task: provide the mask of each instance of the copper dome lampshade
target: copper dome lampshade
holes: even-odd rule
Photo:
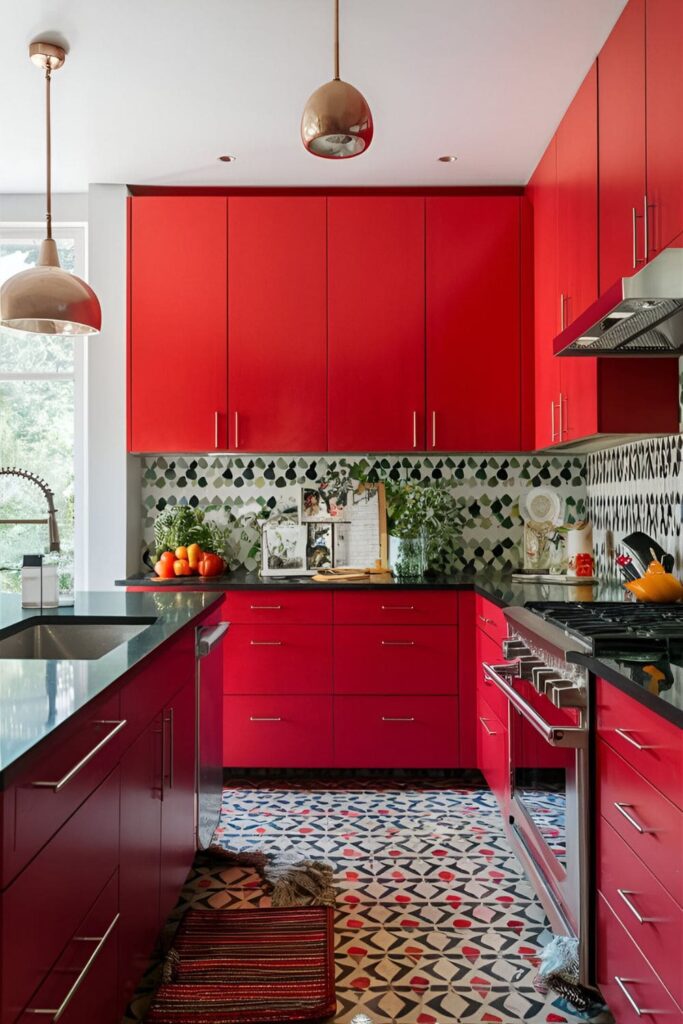
[[[308,100],[301,121],[301,135],[303,143],[307,150],[317,156],[330,159],[341,159],[357,156],[369,149],[373,136],[373,121],[369,105],[360,91],[350,84],[341,80],[339,72],[339,0],[335,0],[334,72],[334,79],[315,90]]]
[[[0,326],[19,332],[61,335],[79,335],[97,333],[101,326],[101,309],[96,294],[86,282],[61,268],[56,243],[52,237],[51,154],[51,118],[50,95],[51,73],[64,65],[66,54],[62,47],[44,42],[34,42],[28,50],[32,62],[46,72],[46,237],[41,244],[37,265],[16,274],[3,283],[0,289]]]

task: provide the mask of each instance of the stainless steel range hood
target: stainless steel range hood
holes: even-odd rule
[[[554,354],[561,356],[660,356],[677,357],[683,354],[683,248],[670,247],[664,250],[636,274],[619,280],[554,340]]]

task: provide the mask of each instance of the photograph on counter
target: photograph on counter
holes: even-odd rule
[[[262,575],[298,575],[305,574],[307,570],[306,561],[306,529],[296,522],[282,522],[275,523],[265,523],[262,530]]]
[[[347,520],[349,490],[334,490],[323,483],[315,487],[306,487],[302,488],[301,512],[302,522],[324,522],[331,523]]]
[[[333,525],[328,523],[308,523],[305,528],[307,532],[306,557],[307,570],[318,571],[324,568],[331,568],[333,563],[332,559],[333,547]]]

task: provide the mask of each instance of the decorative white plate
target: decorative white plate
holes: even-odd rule
[[[559,495],[554,489],[547,487],[535,487],[523,492],[519,500],[520,515],[524,522],[540,524],[544,523],[560,525],[563,518],[563,503]]]

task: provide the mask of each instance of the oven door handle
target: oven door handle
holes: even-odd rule
[[[550,746],[579,749],[587,746],[587,729],[583,727],[558,727],[549,723],[530,705],[523,698],[503,677],[503,673],[508,674],[514,671],[514,666],[504,665],[490,665],[482,662],[485,677],[497,686],[509,701],[543,738]]]

